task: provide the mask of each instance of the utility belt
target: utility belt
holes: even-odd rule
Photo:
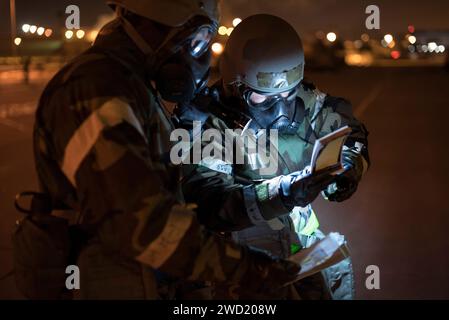
[[[16,196],[15,205],[17,210],[25,215],[22,219],[18,220],[12,236],[14,255],[14,271],[17,287],[28,299],[70,299],[71,295],[64,284],[67,278],[66,269],[69,265],[75,265],[79,251],[89,240],[89,234],[80,227],[76,222],[77,214],[69,208],[63,207],[54,207],[50,196],[42,193],[32,192],[22,192]],[[24,198],[30,198],[29,208],[25,208],[20,205]]]

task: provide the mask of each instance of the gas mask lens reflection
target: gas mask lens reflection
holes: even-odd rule
[[[190,44],[190,51],[192,56],[196,58],[199,57],[206,52],[212,39],[212,32],[210,28],[208,27],[204,27],[198,30],[198,31],[193,37]]]
[[[265,95],[255,92],[251,92],[248,97],[248,101],[251,106],[257,107],[257,106],[262,104],[267,101],[279,97],[286,99],[290,98],[290,96],[292,96],[295,91],[296,90],[290,90],[290,91],[279,93],[281,94],[273,95]]]
[[[264,95],[254,92],[252,92],[249,97],[249,99],[252,105],[257,105],[262,103],[266,101],[269,98],[265,95]]]

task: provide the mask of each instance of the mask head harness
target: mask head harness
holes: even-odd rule
[[[177,103],[190,101],[199,92],[206,86],[209,77],[210,63],[210,44],[217,31],[218,25],[208,18],[203,16],[196,16],[180,27],[174,27],[169,32],[158,48],[153,49],[129,21],[126,16],[123,8],[117,7],[117,13],[125,31],[143,53],[146,56],[145,69],[148,81],[154,81],[157,90],[165,100]]]

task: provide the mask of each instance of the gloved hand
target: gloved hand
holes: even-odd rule
[[[321,191],[334,181],[335,177],[326,172],[312,175],[308,167],[302,171],[296,172],[285,176],[281,179],[280,188],[284,204],[288,207],[292,208],[296,206],[304,207],[313,202]]]
[[[357,190],[358,184],[361,178],[363,169],[363,163],[360,155],[348,149],[343,151],[342,154],[343,159],[342,160],[345,171],[335,177],[335,182],[329,185],[323,192],[325,199],[336,202],[341,202],[350,198],[355,192]]]

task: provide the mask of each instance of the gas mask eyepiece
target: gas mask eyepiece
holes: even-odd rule
[[[281,133],[290,133],[289,129],[294,121],[296,111],[295,108],[295,102],[297,93],[296,88],[292,90],[272,95],[248,89],[243,91],[242,97],[244,101],[246,111],[251,118],[257,123],[260,128],[268,130],[273,129],[277,130]]]
[[[205,25],[199,28],[182,42],[171,56],[161,64],[155,76],[156,88],[160,93],[163,99],[175,103],[183,103],[191,101],[198,92],[204,88],[208,81],[210,70],[210,65],[211,55],[209,50],[210,44],[214,34],[214,28]]]

